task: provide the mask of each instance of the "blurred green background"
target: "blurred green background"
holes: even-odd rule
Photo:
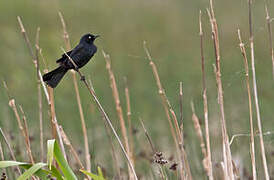
[[[55,60],[59,58],[62,53],[61,47],[65,47],[63,37],[63,32],[58,13],[62,12],[66,22],[72,46],[76,45],[83,34],[90,32],[102,36],[95,43],[98,47],[98,52],[89,64],[82,69],[83,74],[91,77],[95,90],[101,102],[118,130],[119,126],[104,59],[101,52],[103,50],[111,55],[112,67],[115,74],[125,116],[124,76],[128,79],[132,109],[133,126],[139,130],[135,136],[136,148],[136,153],[142,152],[147,144],[138,119],[143,119],[154,142],[159,148],[168,157],[174,154],[174,145],[152,73],[150,66],[143,49],[143,40],[147,41],[150,52],[158,68],[161,80],[167,95],[179,118],[179,105],[178,101],[179,81],[183,81],[184,95],[183,109],[184,113],[185,145],[194,177],[198,178],[204,175],[201,160],[202,156],[191,118],[190,100],[193,100],[198,115],[204,128],[203,118],[202,93],[198,15],[201,9],[205,39],[205,56],[208,91],[211,140],[214,165],[221,160],[221,139],[216,89],[215,76],[213,72],[214,54],[210,26],[206,10],[210,6],[207,0],[194,1],[184,0],[140,0],[90,1],[84,0],[80,1],[30,0],[12,0],[8,1],[0,1],[0,50],[1,54],[0,77],[7,82],[10,92],[18,104],[23,105],[30,127],[30,132],[39,143],[39,124],[38,115],[36,73],[32,62],[18,25],[16,17],[21,17],[31,41],[34,45],[36,29],[40,26],[40,46],[50,70],[56,67]],[[249,58],[247,1],[243,0],[215,1],[215,12],[219,27],[221,55],[222,76],[224,92],[225,110],[229,135],[240,133],[249,133],[248,99],[244,80],[245,76],[242,57],[238,45],[237,28],[241,29],[243,39],[246,45]],[[255,42],[255,55],[259,98],[264,131],[274,131],[273,124],[274,91],[268,36],[265,17],[264,1],[254,1],[253,9]],[[55,91],[56,114],[58,121],[62,125],[75,146],[83,150],[83,142],[78,109],[71,76],[67,74]],[[108,162],[111,158],[109,146],[101,117],[85,87],[79,82],[82,102],[88,130],[93,165],[100,164],[108,170],[113,165]],[[0,104],[0,125],[7,131],[18,134],[18,129],[13,113],[8,105],[8,97],[1,83]],[[241,168],[245,168],[250,175],[251,170],[249,155],[249,138],[242,137],[235,140],[231,147],[234,159]],[[273,137],[267,135],[265,143],[270,172],[273,176]],[[44,95],[44,126],[48,139],[50,132],[50,120],[47,112],[48,108]],[[259,176],[263,177],[260,159],[259,145],[256,149]],[[274,4],[269,1],[269,12],[273,16]],[[137,165],[138,173],[146,176],[142,167]],[[38,156],[38,148],[33,148]],[[145,161],[141,164],[150,164]],[[254,125],[256,120],[254,115]]]

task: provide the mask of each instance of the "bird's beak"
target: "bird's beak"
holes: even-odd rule
[[[95,39],[101,36],[99,35],[95,35]]]

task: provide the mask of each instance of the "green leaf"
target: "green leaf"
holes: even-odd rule
[[[28,164],[28,163],[13,161],[0,161],[0,168],[8,168],[6,167],[16,166]]]
[[[55,166],[51,166],[51,170],[43,170],[45,171],[52,176],[57,178],[57,180],[63,180],[62,174],[61,174]]]
[[[104,178],[100,167],[98,167],[98,171],[99,175],[94,174],[86,171],[84,170],[80,170],[80,172],[81,172],[95,180],[105,180],[105,178]]]
[[[53,157],[53,155],[55,159],[58,164],[64,175],[64,178],[68,180],[77,180],[77,178],[75,174],[74,174],[72,170],[69,166],[62,153],[58,144],[55,140],[48,140],[48,162],[50,170],[52,165]]]
[[[37,163],[32,166],[20,176],[19,176],[17,180],[26,180],[36,173],[36,172],[48,164],[42,163]]]

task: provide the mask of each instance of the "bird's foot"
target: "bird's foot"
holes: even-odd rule
[[[81,76],[80,80],[83,81],[85,81],[85,76]]]

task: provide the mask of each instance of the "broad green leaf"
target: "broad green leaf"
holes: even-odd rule
[[[42,163],[38,163],[36,164],[35,164],[32,166],[20,176],[19,176],[17,180],[26,180],[36,173],[36,172],[48,164]]]
[[[12,166],[17,166],[21,165],[30,164],[28,163],[14,161],[0,161],[0,168],[6,168]]]
[[[48,162],[50,170],[51,170],[52,163],[53,159],[53,155],[64,175],[64,178],[68,180],[77,180],[77,178],[75,174],[74,174],[72,170],[69,166],[67,162],[64,158],[64,156],[60,149],[59,145],[58,144],[55,140],[48,140]]]

